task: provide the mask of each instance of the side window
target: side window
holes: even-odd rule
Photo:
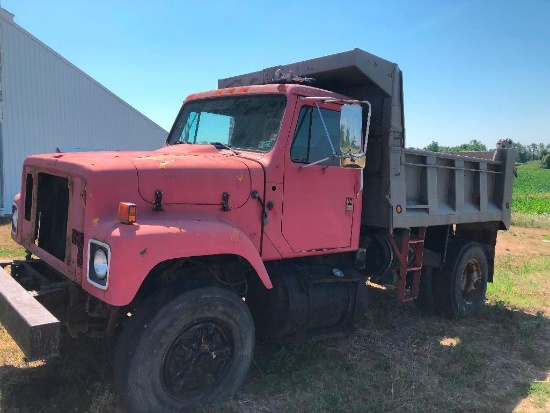
[[[293,141],[290,152],[291,160],[297,163],[312,163],[328,157],[332,157],[333,153],[329,142],[317,107],[313,106],[303,106],[300,111]],[[321,109],[322,116],[335,149],[339,148],[340,119],[340,112],[325,109]],[[339,160],[332,158],[320,163],[323,165],[339,165]]]

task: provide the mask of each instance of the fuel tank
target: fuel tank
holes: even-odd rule
[[[366,278],[351,266],[336,266],[325,264],[268,264],[268,269],[274,288],[269,291],[259,284],[250,285],[247,301],[255,321],[257,332],[259,336],[282,341],[300,341],[306,339],[340,335],[352,332],[354,321],[366,313],[367,293]]]

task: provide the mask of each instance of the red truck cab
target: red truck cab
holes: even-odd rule
[[[18,228],[13,234],[14,240],[77,283],[90,294],[111,305],[120,306],[129,304],[147,276],[158,263],[181,257],[230,254],[242,257],[254,268],[265,286],[272,288],[263,261],[322,254],[328,251],[351,251],[357,249],[361,214],[361,169],[342,169],[338,159],[332,157],[334,150],[339,149],[340,104],[303,99],[307,97],[319,97],[319,90],[304,86],[280,84],[223,89],[192,95],[186,99],[163,148],[150,152],[65,153],[29,156],[24,163],[23,185],[26,189],[17,200]],[[130,224],[120,222],[117,214],[120,203],[132,203],[137,207],[136,221]],[[108,270],[105,275],[94,274],[94,253],[103,250]],[[324,98],[343,98],[330,92],[323,92]],[[331,149],[326,130],[333,140]]]

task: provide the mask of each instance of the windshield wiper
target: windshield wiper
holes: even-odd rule
[[[217,149],[225,149],[229,150],[236,155],[239,155],[239,153],[234,150],[229,144],[221,143],[223,142],[210,142],[210,144],[214,146]]]

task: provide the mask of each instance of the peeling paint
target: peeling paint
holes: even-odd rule
[[[243,179],[243,174],[242,174],[237,177],[237,181],[240,183],[242,183]]]
[[[159,169],[166,169],[166,166],[169,164],[174,162],[174,160],[163,160],[159,159],[160,161],[159,165]]]
[[[92,221],[93,225],[96,226],[97,226],[100,220],[99,218],[94,218]]]
[[[174,159],[168,159],[170,158],[174,158],[174,155],[170,155],[163,154],[159,155],[137,156],[131,158],[137,160],[149,160],[163,162],[169,163],[174,161]]]
[[[232,231],[229,236],[231,241],[232,242],[236,243],[240,242],[240,238],[239,233],[236,228],[232,228]]]

